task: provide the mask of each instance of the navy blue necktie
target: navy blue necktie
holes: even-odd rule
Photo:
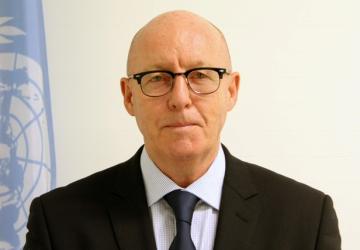
[[[164,196],[164,197],[167,202],[172,208],[175,214],[176,220],[176,226],[177,232],[175,237],[169,249],[170,250],[196,250],[193,242],[191,238],[191,223],[194,209],[196,204],[199,200],[199,198],[192,194],[186,191],[176,190],[171,192]]]

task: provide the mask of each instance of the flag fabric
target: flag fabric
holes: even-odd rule
[[[0,250],[22,249],[27,231],[26,227],[30,204],[33,198],[55,187],[55,159],[51,112],[44,29],[42,6],[41,0],[0,0]]]

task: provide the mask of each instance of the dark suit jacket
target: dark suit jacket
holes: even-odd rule
[[[305,185],[255,165],[244,162],[232,156],[224,146],[226,162],[226,169],[217,230],[214,249],[223,250],[239,249],[244,250],[340,250],[340,241],[337,218],[330,197]],[[35,199],[31,205],[25,249],[38,250],[78,250],[90,250],[94,249],[105,250],[122,249],[120,250],[156,249],[150,213],[147,204],[143,180],[140,168],[141,148],[130,160],[64,187],[54,190]]]

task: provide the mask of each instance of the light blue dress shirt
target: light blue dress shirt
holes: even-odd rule
[[[176,234],[176,220],[173,212],[171,208],[163,198],[163,196],[172,191],[178,189],[183,189],[199,197],[200,199],[195,208],[192,221],[191,232],[192,239],[197,250],[213,250],[220,205],[222,188],[225,172],[225,157],[221,146],[219,146],[218,154],[206,173],[193,183],[184,189],[180,187],[160,171],[150,158],[144,146],[141,157],[141,168],[146,190],[147,202],[150,209],[157,248],[159,250],[168,250]]]

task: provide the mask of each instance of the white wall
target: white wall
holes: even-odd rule
[[[191,10],[209,19],[223,30],[228,40],[233,59],[234,69],[239,70],[242,76],[241,88],[238,105],[230,115],[223,133],[223,141],[230,149],[233,154],[245,160],[256,163],[320,189],[333,197],[338,214],[343,241],[343,249],[352,250],[359,249],[360,197],[358,193],[360,188],[360,19],[358,12],[360,5],[357,0],[279,0],[201,1],[179,0],[175,1],[157,0],[153,1],[85,0],[64,0],[60,1],[44,1],[48,56],[56,146],[58,186],[60,186],[127,159],[143,143],[134,120],[128,116],[123,107],[119,84],[119,78],[125,74],[125,66],[128,47],[133,34],[146,22],[156,15],[166,10],[179,9]]]

